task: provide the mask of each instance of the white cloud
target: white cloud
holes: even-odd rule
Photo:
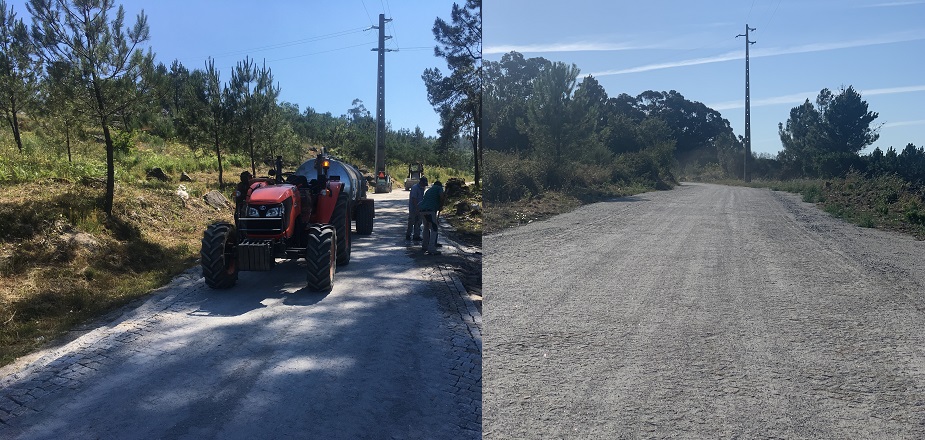
[[[895,2],[889,2],[881,3],[866,5],[862,5],[856,6],[859,8],[875,8],[886,7],[909,6],[914,5],[925,4],[925,1],[897,1]]]
[[[768,98],[756,99],[751,100],[751,106],[756,107],[789,104],[801,104],[808,98],[812,101],[818,92],[806,92],[802,93],[797,93]],[[732,109],[744,108],[744,99],[740,100],[721,102],[707,106],[717,111]]]
[[[818,92],[806,92],[790,94],[767,98],[755,99],[751,100],[751,107],[792,104],[801,104],[808,98],[812,103],[818,94]],[[857,92],[863,96],[921,92],[925,91],[925,85],[917,85],[915,86],[910,86],[861,90]],[[717,111],[744,108],[744,99],[740,100],[720,102],[707,106]],[[911,124],[904,124],[896,123],[902,125],[913,125]],[[837,89],[832,91],[837,93]]]
[[[714,56],[662,63],[646,65],[632,68],[602,71],[589,73],[589,75],[597,77],[604,76],[643,72],[654,70],[713,63],[741,59],[745,56],[737,51]]]
[[[874,38],[842,42],[816,43],[784,48],[756,48],[751,51],[751,57],[754,58],[825,51],[913,41],[924,40],[925,36],[920,32],[912,34],[908,33],[891,35]],[[637,67],[602,71],[589,73],[595,77],[643,72],[655,70],[713,63],[744,59],[744,51],[734,51],[713,56],[639,66]]]
[[[873,95],[894,94],[899,93],[918,92],[925,91],[925,85],[920,85],[916,86],[896,87],[892,88],[870,89],[858,92],[863,95]]]
[[[925,125],[925,120],[909,120],[911,121],[906,121],[888,122],[883,124],[883,127],[886,128],[904,126]]]
[[[483,48],[483,54],[504,54],[514,51],[522,53],[572,52],[587,51],[620,51],[652,48],[655,46],[643,46],[626,43],[594,42],[575,42],[573,43],[553,43],[539,44],[517,45],[501,45],[487,46]]]

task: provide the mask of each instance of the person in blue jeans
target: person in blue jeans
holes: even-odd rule
[[[421,215],[424,221],[423,241],[422,245],[426,255],[438,255],[441,253],[436,250],[436,244],[438,227],[436,216],[443,206],[445,195],[442,184],[439,180],[436,180],[431,187],[426,190],[419,206]]]
[[[413,185],[410,189],[409,200],[409,210],[408,223],[406,231],[406,240],[422,241],[421,226],[422,220],[419,205],[423,198],[425,188],[427,188],[428,182],[427,178],[422,176],[417,184]]]

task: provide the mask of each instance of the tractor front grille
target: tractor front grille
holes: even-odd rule
[[[238,269],[242,271],[269,271],[273,266],[275,261],[272,242],[265,240],[243,240],[236,246],[238,254]]]
[[[284,218],[254,218],[242,217],[238,219],[239,225],[239,230],[247,234],[264,235],[276,235],[281,234],[284,230]]]

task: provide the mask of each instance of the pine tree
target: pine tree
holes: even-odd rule
[[[482,4],[481,0],[467,0],[464,8],[454,3],[451,14],[451,24],[438,17],[435,21],[433,32],[438,45],[434,52],[436,56],[446,59],[448,68],[453,72],[445,78],[438,68],[426,69],[422,77],[427,87],[429,101],[440,114],[441,120],[440,138],[443,145],[449,145],[460,131],[466,128],[471,130],[474,161],[475,183],[479,185],[482,147],[481,137],[482,93],[481,12]]]
[[[138,46],[149,39],[149,29],[144,12],[139,13],[133,26],[129,28],[124,26],[125,14],[123,7],[119,5],[114,18],[110,14],[115,5],[113,0],[86,0],[71,2],[64,0],[30,0],[28,8],[33,17],[32,35],[35,42],[41,49],[39,53],[46,62],[63,62],[75,67],[68,71],[78,76],[76,82],[82,85],[75,94],[83,107],[90,110],[103,132],[107,151],[107,174],[104,210],[108,217],[112,215],[115,184],[114,159],[114,144],[110,130],[120,115],[132,110],[134,104],[144,96],[146,87],[145,74],[153,68],[153,54],[150,50],[145,54]]]
[[[7,5],[4,0],[0,0],[0,108],[13,133],[18,149],[21,153],[23,148],[20,130],[19,113],[24,109],[34,100],[39,80],[39,74],[41,67],[40,61],[36,56],[34,47],[30,41],[27,27],[21,19],[17,20],[16,15],[11,5],[7,11]]]

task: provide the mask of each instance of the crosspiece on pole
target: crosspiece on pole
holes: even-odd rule
[[[735,37],[745,37],[745,47],[746,51],[745,62],[745,150],[743,162],[743,180],[747,182],[750,181],[750,172],[749,163],[751,156],[750,116],[750,104],[749,63],[749,46],[757,42],[749,40],[749,31],[754,31],[758,29],[751,28],[746,24],[746,30],[745,34],[740,34]]]

